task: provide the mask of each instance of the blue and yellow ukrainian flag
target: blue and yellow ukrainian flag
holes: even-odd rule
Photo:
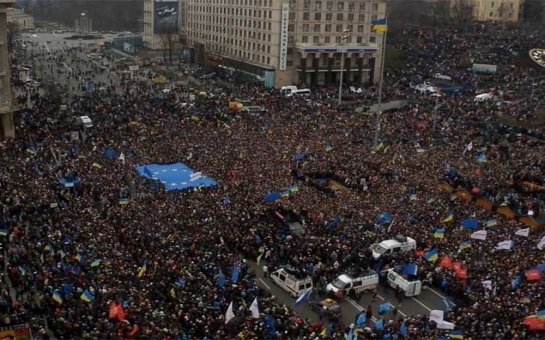
[[[371,22],[372,26],[372,30],[375,32],[386,32],[388,28],[387,22],[387,18],[383,18],[381,19],[375,20]]]
[[[471,241],[464,241],[460,243],[460,249],[468,249],[472,247]]]
[[[424,255],[424,259],[425,259],[430,262],[435,262],[438,258],[438,252],[436,248],[433,248]]]
[[[524,297],[520,299],[520,303],[525,304],[529,304],[531,303],[531,299],[528,297]]]
[[[459,330],[454,330],[447,336],[452,339],[464,339],[463,331]]]
[[[88,291],[90,290],[85,290],[80,297],[81,299],[82,300],[89,303],[90,302],[91,302],[96,298]]]
[[[90,266],[92,267],[96,267],[100,265],[101,261],[101,259],[96,259],[98,260],[93,261]]]
[[[138,277],[140,278],[141,277],[146,273],[147,269],[147,260],[144,260],[142,265],[138,273]]]
[[[435,202],[435,199],[433,198],[431,198],[426,201],[428,202],[426,203],[431,204]]]
[[[491,219],[493,220],[489,220],[484,223],[485,225],[485,227],[493,227],[498,225],[498,223],[497,219]]]
[[[413,201],[417,200],[417,194],[410,194],[409,196],[409,200]]]
[[[36,150],[33,148],[27,148],[26,150],[28,153],[33,155],[36,154]]]
[[[434,238],[443,239],[445,235],[445,229],[435,229],[434,236]]]
[[[444,223],[449,222],[453,220],[453,211],[449,211],[448,213],[447,211],[446,217],[441,221]]]
[[[0,229],[0,236],[7,236],[9,232],[7,229]]]
[[[259,250],[260,255],[257,257],[257,261],[256,261],[258,265],[259,265],[262,258],[265,253],[265,249],[262,247],[260,247]]]
[[[18,268],[19,272],[23,275],[25,275],[26,271],[26,269],[24,267],[20,266],[18,266]]]
[[[122,205],[126,205],[129,204],[129,200],[126,198],[121,198],[118,200],[118,204]]]
[[[63,302],[63,300],[61,295],[58,291],[54,290],[56,291],[53,291],[52,296],[53,300],[60,304],[64,303]]]
[[[66,257],[66,253],[62,250],[60,250],[60,252],[61,258],[62,258]]]
[[[75,257],[75,259],[79,262],[83,261],[82,260],[82,255],[78,253]]]
[[[98,163],[94,162],[92,165],[92,167],[100,169],[102,169],[102,165],[101,165]]]
[[[293,185],[288,188],[288,189],[290,193],[294,193],[299,191],[299,189],[297,185]]]

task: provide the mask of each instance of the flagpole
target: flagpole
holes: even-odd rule
[[[375,129],[375,134],[373,146],[375,150],[378,145],[380,130],[380,120],[382,108],[382,94],[383,88],[384,68],[385,62],[386,40],[388,27],[386,26],[386,30],[383,32],[382,51],[380,69],[380,75],[378,93],[378,99],[376,116]],[[388,23],[386,20],[386,25],[388,25]]]

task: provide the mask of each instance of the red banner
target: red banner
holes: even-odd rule
[[[0,340],[8,339],[12,340],[30,340],[32,339],[30,329],[27,325],[16,325],[16,326],[0,328]]]

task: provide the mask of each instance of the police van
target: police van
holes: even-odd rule
[[[375,271],[369,270],[370,271],[361,272],[357,275],[352,275],[344,274],[340,275],[332,282],[327,285],[326,291],[331,292],[337,294],[341,291],[345,296],[353,288],[357,295],[358,295],[372,291],[378,287],[379,280],[379,276]]]
[[[405,296],[409,297],[416,296],[420,294],[422,289],[422,282],[417,279],[410,279],[404,276],[400,271],[394,268],[387,270],[387,277],[388,283],[393,289],[399,288],[403,291]]]
[[[396,235],[393,239],[389,240],[385,240],[377,244],[372,247],[372,254],[374,259],[378,259],[382,256],[386,255],[390,255],[396,252],[405,251],[413,251],[417,249],[417,244],[415,240],[411,238],[400,235]]]
[[[306,290],[313,287],[313,283],[312,278],[309,277],[296,270],[287,267],[285,268],[279,269],[271,273],[270,276],[274,283],[289,293],[293,297],[298,297],[302,295]]]

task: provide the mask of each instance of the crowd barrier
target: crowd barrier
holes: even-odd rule
[[[463,188],[455,189],[450,186],[447,182],[440,182],[438,186],[440,190],[455,196],[468,202],[473,203],[480,207],[495,213],[507,219],[516,220],[534,229],[545,227],[545,218],[541,218],[541,215],[535,217],[527,215],[518,215],[512,208],[505,204],[497,205],[492,202],[486,197],[477,193],[473,193],[468,190]]]

